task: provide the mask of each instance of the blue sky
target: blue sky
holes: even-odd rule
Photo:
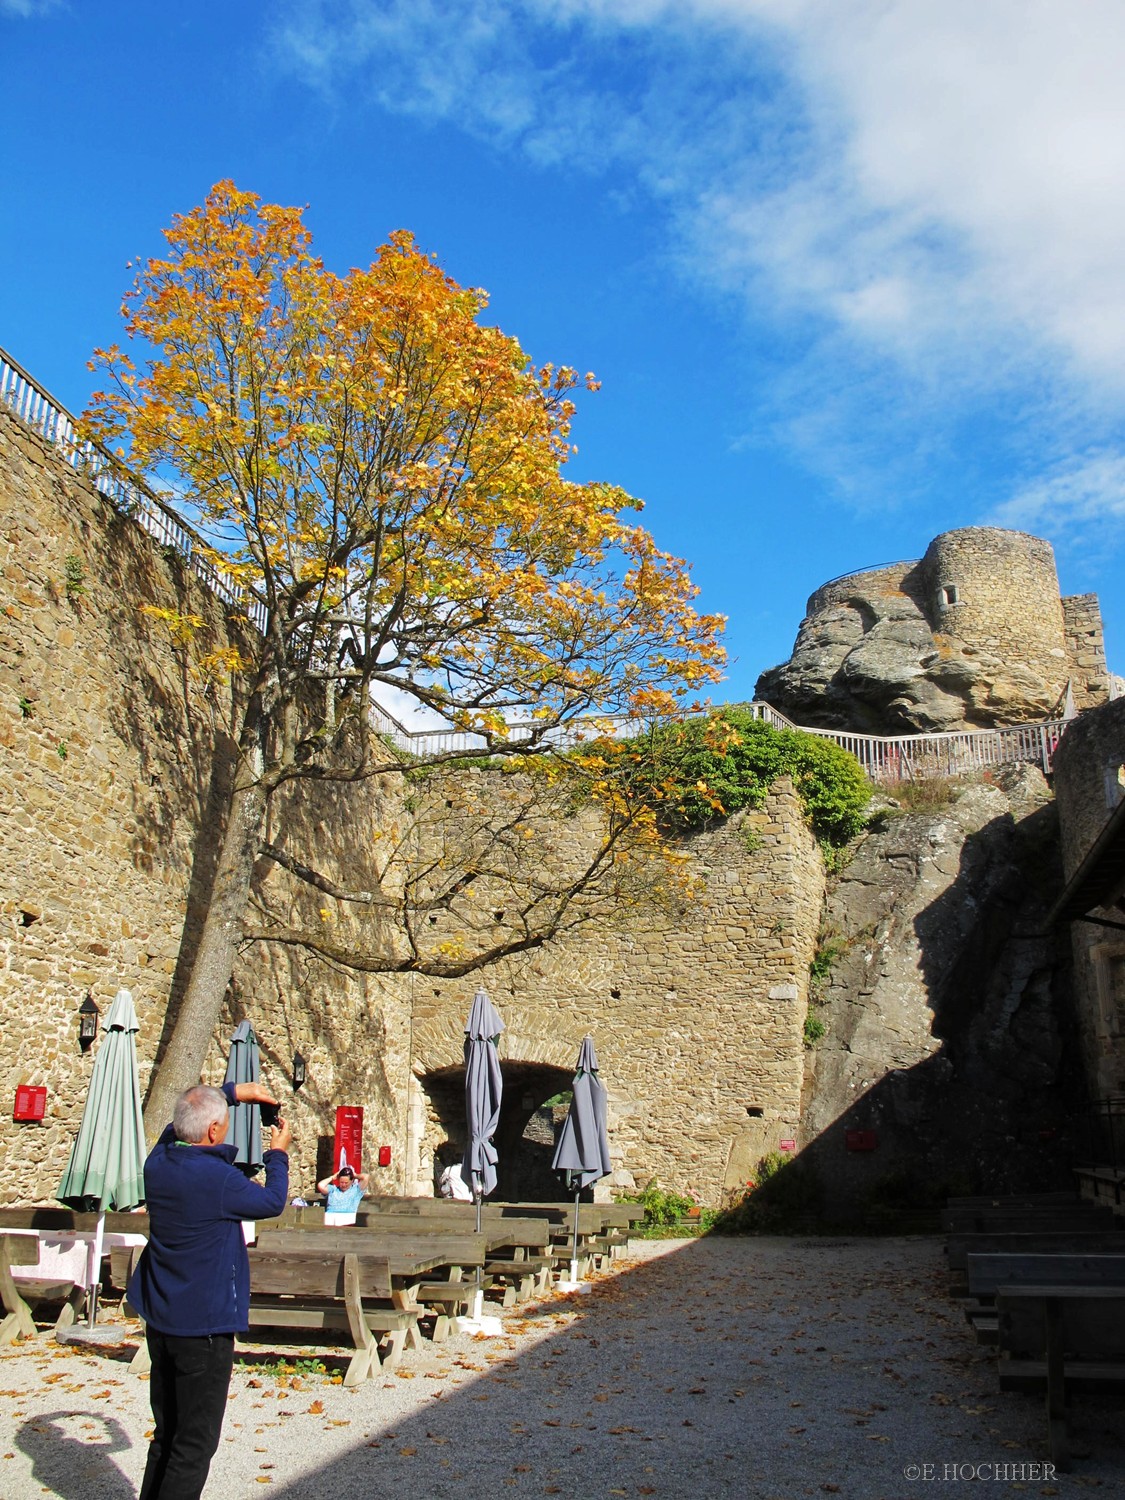
[[[938,531],[983,522],[1027,528],[1055,544],[1063,592],[1100,594],[1112,667],[1125,669],[1125,89],[1125,7],[1112,0],[638,0],[182,0],[176,7],[120,0],[0,0],[0,96],[5,100],[0,258],[0,342],[66,404],[79,409],[90,391],[89,351],[115,338],[129,259],[161,251],[160,229],[225,176],[271,201],[306,204],[317,250],[335,268],[365,263],[392,228],[408,227],[458,280],[490,290],[490,316],[535,358],[596,371],[603,390],[581,398],[574,477],[610,479],[646,501],[645,521],[661,545],[692,561],[703,608],[727,614],[731,671],[716,700],[751,697],[757,672],[788,655],[809,592],[836,573],[920,554]]]

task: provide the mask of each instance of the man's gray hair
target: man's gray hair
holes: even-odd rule
[[[187,1090],[179,1096],[174,1107],[173,1124],[177,1139],[192,1144],[201,1143],[205,1138],[212,1123],[225,1121],[230,1111],[226,1096],[218,1089],[203,1085],[197,1085]]]

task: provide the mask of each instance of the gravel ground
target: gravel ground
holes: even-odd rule
[[[1095,1487],[1122,1494],[1125,1424],[1120,1403],[1107,1397],[1079,1396],[1072,1418],[1075,1470],[1053,1478],[1047,1471],[1042,1397],[999,1393],[992,1356],[978,1346],[947,1293],[940,1240],[913,1237],[878,1240],[759,1239],[641,1242],[585,1295],[555,1296],[525,1313],[507,1312],[505,1338],[458,1338],[408,1354],[401,1369],[349,1391],[323,1374],[279,1378],[275,1367],[236,1366],[225,1430],[203,1500],[237,1500],[270,1492],[277,1500],[434,1500],[495,1495],[638,1496],[788,1500],[827,1493],[864,1500],[892,1499],[975,1482],[989,1493],[1082,1494]],[[135,1494],[145,1457],[147,1383],[128,1373],[129,1344],[116,1351],[58,1347],[45,1335],[0,1354],[0,1497],[11,1500],[46,1494],[70,1500],[125,1500]]]

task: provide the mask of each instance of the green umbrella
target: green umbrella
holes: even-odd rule
[[[126,1211],[145,1202],[143,1167],[146,1156],[137,1070],[135,1036],[139,1026],[130,992],[122,988],[116,995],[105,1026],[105,1033],[94,1063],[87,1098],[77,1138],[56,1195],[59,1200],[78,1211],[104,1213],[107,1209]]]
[[[56,1197],[77,1211],[98,1213],[99,1217],[87,1261],[88,1322],[92,1328],[95,1322],[106,1209],[125,1211],[143,1204],[145,1147],[137,1070],[135,1036],[139,1026],[130,992],[120,988],[111,1007],[94,1065],[79,1131]]]

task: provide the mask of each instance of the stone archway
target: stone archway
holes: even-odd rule
[[[547,1063],[502,1058],[501,1066],[504,1085],[499,1126],[494,1138],[499,1158],[499,1183],[495,1197],[503,1200],[550,1201],[565,1196],[561,1179],[549,1168],[555,1143],[552,1130],[538,1114],[546,1100],[570,1090],[573,1072]],[[435,1182],[445,1164],[461,1159],[466,1144],[463,1065],[435,1069],[418,1077],[425,1117],[424,1157],[432,1162]],[[533,1119],[540,1128],[528,1131]]]

